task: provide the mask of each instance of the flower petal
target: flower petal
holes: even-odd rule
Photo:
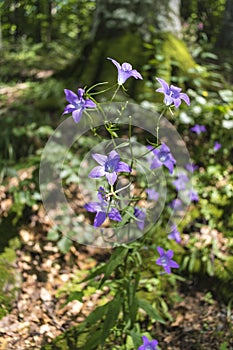
[[[172,259],[169,263],[170,267],[175,268],[179,268],[179,264],[173,260]]]
[[[78,95],[79,99],[82,99],[85,92],[85,90],[81,88],[79,88],[78,91]]]
[[[190,105],[190,100],[188,95],[184,93],[180,93],[179,96],[179,98],[184,100],[187,105]]]
[[[84,207],[87,211],[92,212],[96,212],[102,209],[101,208],[101,207],[99,203],[97,202],[90,202],[86,204],[85,203]]]
[[[174,253],[172,250],[169,250],[166,252],[166,256],[170,259],[173,257]]]
[[[79,108],[81,109],[76,109],[72,112],[72,116],[76,124],[77,123],[81,120],[81,119],[83,111],[83,108]]]
[[[136,70],[135,69],[131,71],[131,77],[132,75],[135,79],[139,79],[143,80],[143,78],[140,73]]]
[[[68,104],[65,108],[63,114],[63,115],[66,114],[71,113],[76,109],[74,105],[72,104]]]
[[[165,167],[166,166],[169,170],[170,174],[172,174],[174,170],[174,164],[175,164],[173,160],[171,158],[167,160],[163,163]]]
[[[162,79],[160,78],[156,78],[157,81],[161,84],[163,91],[158,91],[158,89],[155,91],[161,92],[168,93],[169,89],[169,85]],[[160,87],[159,89],[161,89]]]
[[[159,246],[158,245],[157,250],[160,255],[160,256],[164,255],[164,249],[161,247]]]
[[[108,158],[110,160],[117,157],[120,161],[120,157],[119,154],[114,150],[113,150],[109,153]]]
[[[173,100],[175,107],[178,108],[179,107],[181,103],[181,99],[179,98],[177,98]]]
[[[90,178],[98,178],[104,176],[105,174],[104,168],[101,166],[96,166],[96,167],[92,169],[88,176]]]
[[[106,213],[104,212],[100,212],[102,211],[98,212],[97,213],[94,220],[94,227],[98,227],[102,225],[101,224],[105,221],[106,217]]]
[[[115,221],[119,221],[118,222],[122,221],[122,218],[119,212],[116,208],[111,208],[110,212],[108,214],[109,218]]]
[[[110,60],[111,60],[113,64],[118,68],[116,69],[121,69],[121,65],[115,60],[109,57],[106,58]]]
[[[152,161],[150,169],[152,169],[150,170],[156,169],[162,166],[164,164],[156,157],[154,157],[153,161]]]
[[[115,172],[111,172],[113,173],[105,173],[106,179],[107,177],[108,182],[110,185],[114,185],[115,181],[116,183],[117,177],[117,173]]]
[[[87,108],[95,108],[96,106],[96,104],[94,103],[95,102],[90,99],[86,99],[88,100],[85,100],[84,107]]]
[[[130,167],[127,163],[120,161],[117,166],[117,167],[116,171],[119,172],[131,172],[131,168]]]
[[[163,266],[165,271],[169,274],[171,273],[171,269],[169,265],[165,266]]]
[[[103,166],[104,166],[108,158],[106,155],[103,155],[98,153],[94,153],[93,155],[92,153],[92,158],[98,162],[96,163],[98,163]]]
[[[73,91],[66,89],[64,89],[64,90],[66,97],[67,101],[72,104],[77,104],[79,102],[79,98]]]

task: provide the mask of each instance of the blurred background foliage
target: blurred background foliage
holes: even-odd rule
[[[63,88],[74,89],[103,80],[115,83],[116,71],[106,59],[108,55],[122,62],[127,61],[142,73],[144,79],[141,84],[132,80],[125,84],[131,97],[143,106],[161,109],[162,96],[153,92],[157,88],[156,75],[180,87],[190,95],[191,107],[182,106],[172,121],[185,141],[193,161],[199,168],[193,175],[194,186],[199,196],[199,202],[192,205],[180,226],[185,238],[185,246],[179,247],[170,241],[165,244],[166,237],[162,223],[160,237],[153,238],[152,245],[164,244],[166,249],[172,248],[180,253],[181,270],[184,275],[197,274],[216,278],[216,287],[221,280],[222,286],[222,296],[228,303],[233,301],[232,289],[233,217],[232,207],[233,193],[232,139],[233,117],[232,24],[233,0],[199,0],[165,1],[163,8],[159,7],[161,2],[157,0],[145,0],[142,13],[139,1],[89,0],[4,0],[0,5],[0,176],[2,199],[11,199],[12,203],[7,209],[1,208],[0,217],[0,227],[6,238],[1,247],[2,252],[13,234],[18,234],[15,228],[30,221],[31,214],[35,214],[41,204],[38,176],[41,152],[48,138],[63,119],[61,115],[66,104]],[[77,149],[64,166],[64,182],[68,187],[76,176],[71,170],[77,164]],[[60,250],[65,253],[71,244],[54,229],[48,233],[48,238],[58,242]],[[207,133],[197,137],[188,130],[195,124],[206,125]],[[82,149],[79,155],[85,154],[92,142],[92,136],[82,137]],[[156,12],[163,13],[164,8],[172,10],[178,2],[179,11],[175,14],[171,11],[159,22]],[[162,25],[168,22],[166,16],[176,20],[177,33]],[[216,231],[221,233],[222,239],[229,248],[224,250],[218,236],[214,236]],[[159,298],[161,312],[168,318],[167,309]],[[215,141],[221,142],[222,148],[217,152],[213,151]],[[206,231],[214,240],[205,241]],[[171,287],[176,282],[172,278]],[[28,174],[22,177],[24,171]]]

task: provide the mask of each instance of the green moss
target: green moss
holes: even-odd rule
[[[161,37],[162,44],[159,53],[163,58],[161,66],[161,70],[162,70],[161,74],[166,81],[170,81],[173,74],[173,68],[176,67],[177,73],[182,76],[187,76],[191,74],[189,71],[195,68],[196,64],[183,41],[177,38],[170,33],[164,33]],[[160,67],[158,64],[157,73],[160,77]]]
[[[87,85],[89,86],[97,82],[101,82],[106,81],[114,85],[117,81],[117,71],[115,66],[111,62],[107,60],[107,56],[115,59],[121,63],[126,62],[130,62],[135,69],[140,69],[142,62],[143,56],[142,51],[143,53],[142,41],[140,37],[132,33],[125,33],[124,35],[113,37],[109,43],[109,38],[103,39],[98,41],[94,47],[92,47],[86,60],[85,67],[78,78],[78,79],[83,85]],[[127,87],[136,83],[131,80],[127,83]]]
[[[15,298],[15,293],[18,288],[18,282],[19,278],[15,275],[15,270],[12,265],[16,258],[15,250],[19,247],[19,239],[15,238],[9,241],[9,247],[6,247],[4,251],[0,256],[0,319],[6,315],[10,311],[12,303]]]

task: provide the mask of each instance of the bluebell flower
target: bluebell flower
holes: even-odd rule
[[[143,344],[144,345],[139,346],[138,350],[157,350],[158,341],[155,339],[151,341],[145,336],[142,336]]]
[[[160,167],[163,165],[168,168],[170,173],[172,174],[174,169],[174,165],[176,164],[176,161],[172,155],[170,151],[170,148],[164,143],[163,142],[160,148],[158,148],[154,149],[152,146],[148,146],[147,148],[152,151],[155,157],[153,158],[150,169],[152,170]]]
[[[188,163],[185,167],[188,171],[192,173],[199,168],[198,166],[192,163]]]
[[[214,150],[215,152],[219,150],[222,146],[219,142],[216,141],[214,144]]]
[[[118,73],[118,83],[119,85],[123,85],[128,78],[133,77],[136,79],[143,79],[141,75],[137,70],[133,69],[132,70],[132,65],[126,62],[121,65],[115,60],[111,58],[108,57],[107,59],[111,60],[113,64],[117,67]]]
[[[189,179],[187,175],[183,173],[182,173],[178,175],[177,179],[172,182],[174,186],[175,186],[177,191],[184,190],[186,189],[186,186],[189,181]]]
[[[174,103],[174,105],[177,109],[180,105],[182,99],[188,105],[190,105],[190,100],[187,94],[181,92],[182,89],[173,85],[171,85],[169,86],[164,80],[160,78],[156,78],[161,85],[162,87],[157,89],[156,91],[164,94],[164,102],[166,105],[170,105]]]
[[[171,226],[171,232],[168,236],[169,239],[173,239],[174,240],[178,243],[182,242],[181,241],[180,233],[177,228],[177,227],[175,224]]]
[[[177,198],[173,200],[172,200],[170,204],[169,205],[171,208],[177,211],[182,210],[183,206],[183,203],[181,199]]]
[[[113,186],[117,179],[117,173],[120,172],[131,172],[131,169],[129,165],[124,162],[120,161],[120,157],[118,153],[114,150],[110,152],[108,156],[99,154],[97,153],[92,155],[92,156],[100,165],[92,169],[88,176],[91,178],[98,178],[104,176],[107,178],[109,184]]]
[[[171,272],[171,268],[179,268],[179,266],[172,258],[174,254],[175,253],[171,250],[168,250],[166,253],[163,248],[159,247],[157,247],[158,252],[160,255],[160,257],[156,260],[156,264],[162,266],[167,273],[170,274]]]
[[[159,197],[159,193],[156,191],[154,190],[156,189],[149,188],[145,190],[147,191],[146,192],[148,196],[149,201],[150,200],[157,201]]]
[[[137,207],[135,207],[134,210],[134,215],[137,219],[136,222],[139,229],[142,230],[144,229],[145,223],[146,213],[141,209]]]
[[[203,132],[206,132],[206,127],[203,125],[196,124],[194,127],[190,128],[191,131],[199,135],[200,134]]]
[[[191,202],[198,202],[199,201],[199,197],[196,191],[192,190],[189,192],[189,195]]]
[[[122,218],[119,211],[115,208],[111,206],[106,196],[106,192],[103,187],[99,187],[98,194],[98,196],[99,202],[90,202],[84,205],[84,207],[87,211],[96,213],[96,215],[94,221],[94,227],[98,227],[102,225],[102,224],[108,216],[111,220],[118,221],[122,221]]]
[[[63,114],[64,115],[65,114],[72,113],[72,116],[76,124],[77,123],[81,120],[81,119],[83,111],[88,108],[95,108],[96,104],[90,99],[84,99],[84,89],[79,88],[78,90],[78,94],[76,94],[72,91],[67,89],[64,89],[65,94],[66,98],[69,103],[65,108]]]

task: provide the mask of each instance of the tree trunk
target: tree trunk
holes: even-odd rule
[[[63,74],[71,78],[71,80],[77,79],[81,87],[87,85],[89,86],[97,82],[104,81],[115,83],[116,79],[113,66],[106,58],[109,57],[116,59],[119,63],[128,62],[132,65],[134,69],[140,70],[142,66],[147,64],[149,56],[145,54],[145,48],[144,43],[152,40],[153,34],[156,38],[165,33],[170,33],[169,42],[165,50],[172,43],[173,48],[168,52],[170,65],[172,61],[170,51],[175,50],[174,58],[177,54],[176,49],[181,43],[183,51],[188,57],[186,61],[190,62],[193,69],[194,63],[182,42],[178,39],[181,35],[180,4],[180,0],[146,0],[142,1],[136,0],[97,0],[95,14],[94,12],[93,23],[89,42],[84,48],[81,55],[73,64],[68,67]],[[130,79],[127,83],[127,87],[130,93],[135,96],[140,93],[139,88],[142,89],[143,84],[139,84],[134,79]],[[154,56],[157,49],[155,45],[153,54]],[[170,40],[172,36],[175,40]],[[134,89],[137,85],[137,91]],[[179,54],[179,49],[177,48]]]
[[[223,49],[232,50],[233,48],[233,0],[227,0],[224,14],[222,24],[218,41],[216,46],[219,48]]]
[[[1,14],[0,16],[0,51],[3,47],[2,33],[1,19]]]

